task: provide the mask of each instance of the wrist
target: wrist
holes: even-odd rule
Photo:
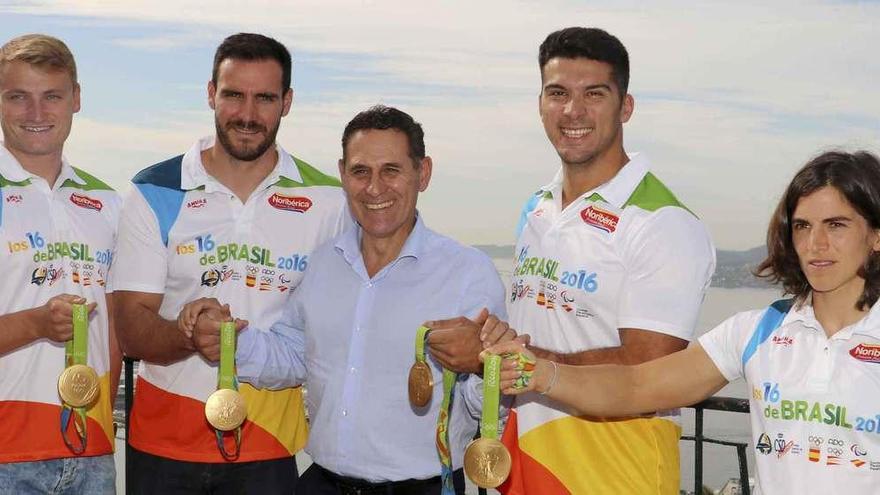
[[[540,360],[536,365],[536,376],[538,379],[535,384],[535,390],[542,395],[548,394],[553,388],[558,380],[559,370],[559,366],[555,361],[545,360]]]

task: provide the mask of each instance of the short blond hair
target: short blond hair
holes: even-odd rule
[[[62,70],[69,74],[73,83],[77,85],[77,72],[75,60],[70,50],[64,42],[54,37],[42,34],[27,34],[15,38],[9,41],[0,48],[0,71],[8,63],[19,61],[47,70]]]

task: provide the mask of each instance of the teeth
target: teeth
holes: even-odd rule
[[[24,129],[29,132],[44,132],[49,130],[53,127],[51,126],[23,126]]]
[[[259,131],[256,129],[240,127],[235,128],[238,132],[242,133],[247,134],[257,134]]]
[[[572,138],[579,138],[584,136],[589,133],[593,129],[589,128],[561,128],[561,132],[567,137]]]
[[[383,209],[389,207],[393,204],[393,201],[385,201],[387,202],[379,203],[364,203],[366,208],[370,210],[376,210]]]

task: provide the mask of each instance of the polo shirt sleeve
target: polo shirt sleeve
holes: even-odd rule
[[[618,306],[618,328],[631,328],[649,330],[688,340],[692,339],[701,304],[715,268],[715,250],[708,233],[702,223],[687,210],[677,207],[663,207],[631,226],[620,246],[622,259],[625,265],[625,274]]]
[[[130,192],[124,202],[121,213],[117,237],[116,252],[111,269],[111,285],[114,291],[131,291],[164,294],[167,271],[167,249],[162,240],[156,216],[136,186]]]
[[[279,320],[272,325],[268,331],[249,327],[240,333],[237,341],[236,358],[237,375],[240,380],[259,388],[279,389],[301,385],[305,381],[306,375],[304,322],[298,295],[303,293],[308,283],[308,271],[298,289],[290,295]]]
[[[474,250],[467,266],[468,279],[459,304],[461,314],[469,318],[475,318],[484,307],[488,308],[489,312],[503,321],[507,321],[507,316],[505,304],[505,289],[495,268],[490,258],[481,252]],[[473,418],[477,419],[481,416],[483,395],[482,390],[482,380],[478,375],[470,374],[465,380],[462,392],[468,412]],[[506,408],[502,408],[502,416],[506,416]],[[506,401],[502,400],[502,405],[506,405]]]
[[[698,342],[721,373],[729,381],[733,381],[744,376],[742,357],[748,340],[755,329],[763,312],[759,310],[739,313],[729,318],[713,329],[699,337]]]

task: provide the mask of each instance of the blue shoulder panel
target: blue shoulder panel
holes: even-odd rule
[[[794,299],[782,299],[776,301],[770,305],[756,327],[754,332],[743,352],[742,359],[743,369],[749,360],[756,352],[759,345],[766,341],[769,337],[781,324],[793,304]]]
[[[528,214],[534,210],[543,196],[543,191],[538,191],[527,201],[522,210],[519,222],[517,227],[515,239],[518,240],[526,224]]]
[[[167,246],[169,233],[179,214],[186,192],[181,189],[181,167],[183,155],[179,156],[144,169],[131,180],[144,197],[156,216],[158,222],[163,243]]]

